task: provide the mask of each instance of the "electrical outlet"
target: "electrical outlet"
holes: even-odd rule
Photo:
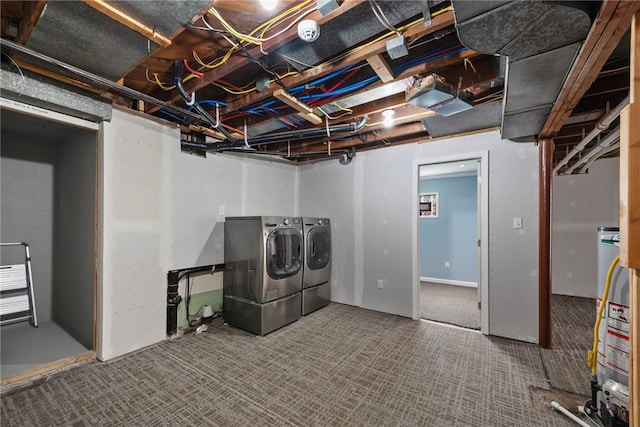
[[[377,284],[377,288],[380,289],[384,289],[384,283],[382,279],[378,279]]]
[[[450,268],[450,263],[449,261],[445,261],[445,268]]]
[[[218,215],[220,216],[224,216],[225,214],[225,205],[218,205]]]

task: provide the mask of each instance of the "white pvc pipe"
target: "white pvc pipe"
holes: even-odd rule
[[[628,95],[624,100],[597,123],[595,127],[579,144],[574,147],[572,151],[565,156],[555,167],[552,174],[556,174],[563,167],[578,153],[583,150],[586,145],[594,138],[609,126],[620,114],[622,110],[629,104],[630,99]]]
[[[600,151],[597,155],[593,157],[587,162],[579,169],[578,173],[583,173],[590,167],[592,163],[599,159],[601,157],[619,148],[620,144],[620,142],[619,141],[614,144],[610,146],[606,149],[602,151]]]
[[[580,159],[574,163],[571,167],[567,168],[562,174],[570,174],[579,167],[588,162],[591,158],[609,147],[610,145],[618,140],[620,136],[620,128],[613,131],[602,141],[594,147],[585,155]]]
[[[588,424],[563,407],[555,401],[552,401],[551,404],[552,408],[560,412],[572,420],[579,425],[583,427],[593,427],[589,424]]]

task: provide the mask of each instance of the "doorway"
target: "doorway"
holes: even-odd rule
[[[21,242],[29,244],[33,279],[34,301],[39,327],[34,327],[28,322],[8,322],[2,325],[0,331],[1,358],[0,369],[2,385],[10,384],[70,364],[95,357],[96,228],[97,125],[88,122],[86,127],[70,124],[15,110],[3,109],[1,128],[2,145],[0,154],[2,182],[0,236],[2,243]],[[0,265],[17,265],[25,262],[24,252],[3,247],[0,257]],[[63,115],[50,113],[57,118],[64,119]]]
[[[488,221],[487,215],[488,183],[482,178],[488,174],[488,153],[480,153],[472,156],[465,155],[425,161],[417,163],[416,180],[416,231],[415,258],[417,281],[415,294],[417,317],[423,319],[481,331],[484,335],[489,333],[488,310],[488,253],[487,249]]]

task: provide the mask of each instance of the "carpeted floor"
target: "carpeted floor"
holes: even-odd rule
[[[541,357],[553,388],[583,395],[588,395],[590,388],[590,371],[587,365],[587,353],[591,348],[593,341],[593,327],[596,316],[596,299],[558,295],[552,295],[552,350],[541,349]]]
[[[450,324],[476,330],[480,330],[480,310],[478,309],[477,288],[468,287],[444,284],[422,281],[420,284],[421,288],[420,301],[420,312],[421,318],[438,322]]]
[[[3,426],[36,425],[112,426],[119,425],[233,425],[338,426],[361,425],[438,426],[574,426],[567,419],[546,406],[530,390],[549,390],[549,382],[540,349],[535,345],[483,335],[479,333],[428,322],[422,322],[335,303],[265,337],[257,337],[221,323],[213,324],[207,332],[164,342],[108,362],[94,362],[58,375],[32,387],[3,395],[0,416]],[[557,354],[548,354],[549,359],[559,356],[564,349],[560,346]]]

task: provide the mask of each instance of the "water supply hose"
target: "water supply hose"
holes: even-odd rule
[[[620,257],[616,256],[611,263],[606,278],[605,287],[598,311],[593,334],[594,338],[592,350],[588,352],[588,365],[591,369],[591,375],[596,377],[597,367],[597,353],[599,337],[599,329],[602,316],[607,301],[611,283],[611,279],[616,266],[620,262]]]

